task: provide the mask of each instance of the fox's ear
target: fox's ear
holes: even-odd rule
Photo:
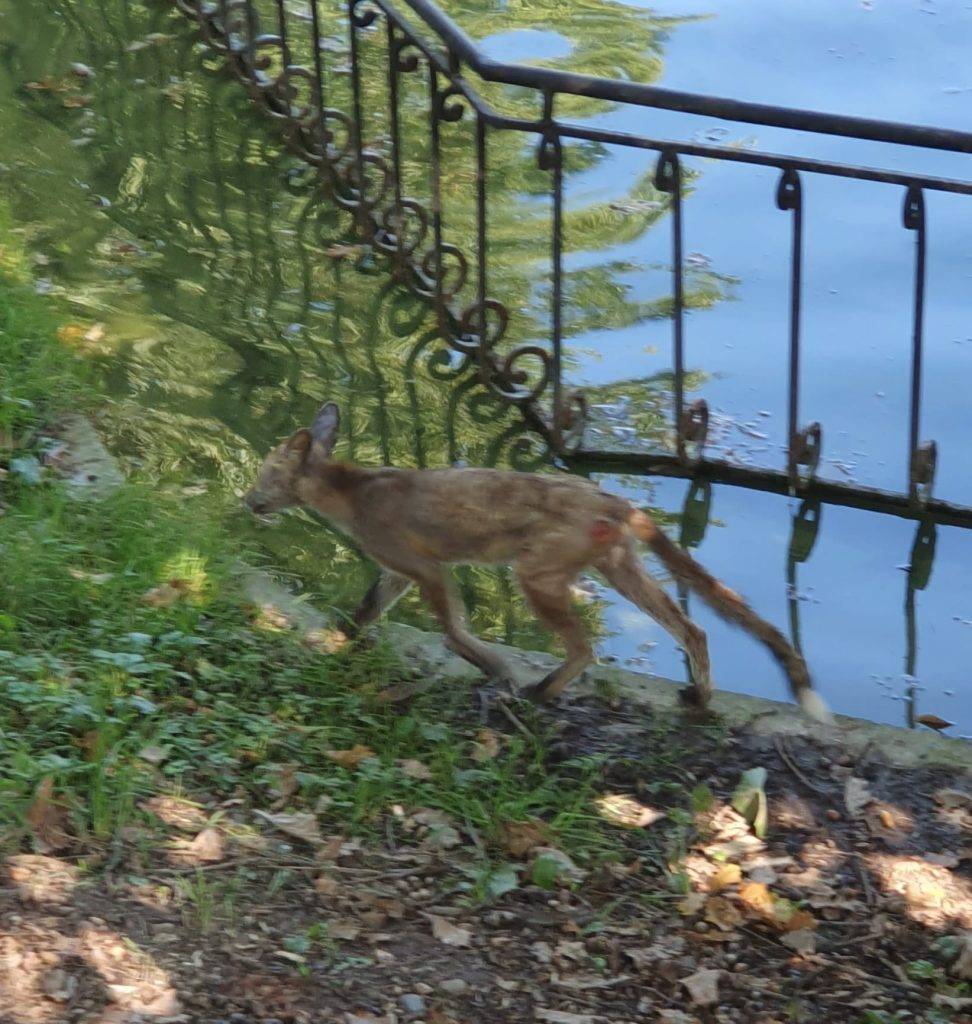
[[[310,430],[303,428],[293,434],[286,443],[287,452],[298,455],[302,458],[306,458],[312,444],[313,439]]]
[[[314,442],[322,449],[324,455],[329,455],[336,441],[340,420],[339,408],[334,402],[327,402],[318,412],[310,429]]]

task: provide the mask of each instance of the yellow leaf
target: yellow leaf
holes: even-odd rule
[[[621,794],[609,794],[599,798],[596,802],[601,817],[622,827],[634,829],[647,827],[664,817],[664,813],[648,807],[628,796]]]
[[[377,757],[376,753],[368,747],[358,744],[349,749],[339,750],[340,749],[326,751],[326,756],[343,767],[350,769],[356,767],[363,760]]]
[[[743,922],[743,916],[732,902],[724,897],[716,896],[711,898],[706,902],[704,915],[705,919],[723,931],[729,931]]]
[[[718,893],[730,886],[738,884],[741,880],[742,875],[741,868],[736,864],[725,864],[709,879],[708,888],[711,893]]]
[[[484,728],[478,731],[471,756],[473,760],[479,763],[494,759],[500,753],[500,739],[492,729]]]

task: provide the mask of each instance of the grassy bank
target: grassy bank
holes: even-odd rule
[[[595,757],[548,764],[546,728],[533,721],[527,735],[478,734],[474,697],[465,686],[436,685],[403,708],[381,698],[381,692],[409,672],[382,643],[365,653],[328,655],[310,649],[249,606],[232,572],[241,541],[233,532],[236,501],[155,489],[151,480],[132,479],[105,501],[72,500],[48,463],[58,461],[56,427],[59,415],[98,403],[91,374],[65,341],[64,320],[53,301],[36,293],[23,258],[7,233],[0,289],[0,423],[4,432],[0,572],[0,842],[8,852],[33,848],[96,856],[123,833],[151,843],[158,822],[140,808],[154,792],[178,792],[210,805],[234,797],[249,806],[316,814],[322,832],[383,836],[391,808],[434,808],[477,835],[483,879],[503,860],[501,839],[511,823],[542,819],[545,838],[583,860],[612,854],[619,846],[593,808],[594,787],[603,768]]]

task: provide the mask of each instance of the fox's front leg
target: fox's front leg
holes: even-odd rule
[[[465,610],[451,577],[438,568],[426,570],[416,577],[421,594],[442,625],[446,635],[448,647],[455,653],[481,670],[488,676],[498,680],[509,681],[511,677],[505,662],[469,631],[465,623]]]

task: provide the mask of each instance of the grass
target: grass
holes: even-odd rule
[[[44,431],[62,412],[98,400],[87,368],[58,339],[58,309],[36,292],[9,234],[0,271],[0,422],[7,445],[0,450],[0,507],[0,780],[0,849],[59,848],[50,821],[70,836],[69,850],[108,849],[124,831],[158,825],[141,806],[146,797],[162,792],[305,811],[316,807],[322,832],[383,840],[394,808],[439,810],[479,852],[466,884],[475,899],[496,896],[511,882],[502,838],[509,822],[543,821],[550,842],[585,862],[619,854],[619,834],[599,819],[594,802],[604,774],[600,760],[582,757],[551,764],[544,725],[528,713],[529,737],[515,733],[485,758],[475,742],[478,727],[468,687],[443,681],[402,709],[380,700],[380,692],[410,672],[383,642],[365,652],[325,655],[309,649],[290,633],[267,627],[242,595],[233,571],[241,546],[232,524],[240,512],[227,500],[160,493],[150,480],[133,479],[101,503],[74,501],[43,467]],[[214,894],[203,876],[188,883],[187,898],[203,928],[212,919]],[[345,768],[332,754],[359,745],[377,753]],[[670,765],[679,761],[669,735],[659,746]],[[403,769],[403,762],[421,762],[420,778]]]

